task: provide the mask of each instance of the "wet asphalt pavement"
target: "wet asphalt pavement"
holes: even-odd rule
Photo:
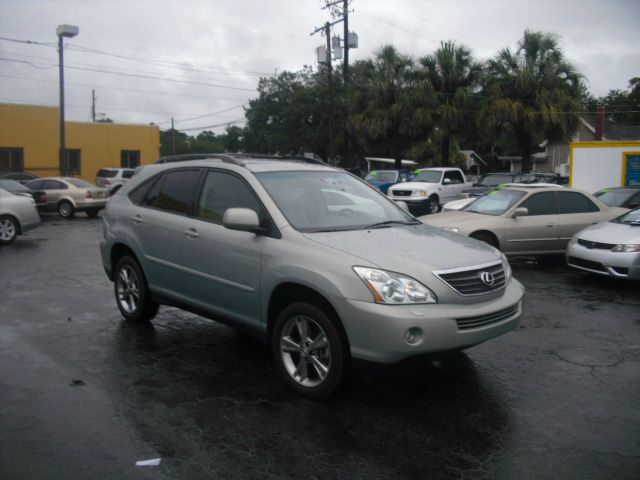
[[[233,329],[173,308],[162,308],[152,325],[134,326],[123,322],[113,299],[112,286],[102,270],[98,249],[102,221],[79,214],[75,220],[63,221],[54,216],[44,217],[41,227],[0,250],[0,479],[243,479],[248,478],[381,479],[640,479],[640,286],[592,277],[568,270],[560,261],[539,263],[529,258],[512,259],[514,275],[527,286],[525,313],[520,329],[458,355],[408,362],[392,367],[357,372],[341,392],[321,403],[294,395],[282,385],[270,360],[268,349]],[[135,467],[135,461],[161,457],[160,467]]]

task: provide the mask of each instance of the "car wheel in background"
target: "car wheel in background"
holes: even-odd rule
[[[17,235],[18,231],[18,225],[16,220],[12,216],[4,215],[0,217],[0,244],[6,245],[12,243],[15,239]]]
[[[331,394],[340,384],[347,366],[346,341],[330,317],[317,306],[306,303],[296,303],[288,306],[280,313],[276,321],[272,337],[272,351],[275,363],[286,384],[299,393],[312,398],[324,398]]]
[[[117,305],[121,313],[126,320],[137,323],[150,321],[157,313],[159,305],[151,301],[150,292],[144,275],[137,261],[129,256],[125,256],[118,261],[114,274],[114,292]]]
[[[499,247],[498,243],[494,237],[490,234],[485,232],[478,232],[470,235],[470,237],[475,239],[486,243],[494,247],[495,248],[499,249]]]
[[[73,217],[75,213],[75,209],[72,203],[66,200],[62,200],[58,205],[57,209],[59,216],[63,218],[68,219]]]
[[[98,216],[100,209],[95,208],[93,209],[89,209],[85,211],[86,215],[91,218],[94,218]]]
[[[439,203],[439,199],[437,195],[431,195],[428,200],[428,202],[427,209],[429,214],[437,213],[438,212],[440,207]]]

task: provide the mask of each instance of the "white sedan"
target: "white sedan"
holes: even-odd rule
[[[610,221],[590,226],[578,232],[570,241],[567,251],[567,262],[569,266],[594,273],[621,278],[640,280],[640,208],[636,208]]]
[[[0,245],[10,244],[15,240],[16,236],[38,226],[40,222],[40,218],[33,198],[15,195],[0,188]]]

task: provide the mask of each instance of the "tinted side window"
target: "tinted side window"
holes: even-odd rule
[[[463,177],[462,176],[460,172],[456,171],[448,171],[444,173],[444,178],[449,180],[454,184],[464,183]]]
[[[181,214],[188,214],[191,210],[193,199],[193,195],[196,189],[200,175],[200,170],[179,170],[166,173],[162,182],[157,182],[160,187],[157,196],[148,195],[145,204],[160,209]],[[151,193],[157,189],[153,188]]]
[[[144,200],[148,193],[154,185],[158,184],[158,178],[161,176],[157,176],[145,182],[141,185],[133,190],[129,195],[129,198],[134,204],[139,205],[143,204]],[[157,197],[157,191],[156,194]]]
[[[201,196],[198,203],[196,216],[200,218],[218,223],[222,223],[223,216],[226,209],[231,208],[248,208],[254,210],[262,220],[263,216],[261,206],[250,188],[244,182],[234,175],[215,171],[210,171],[207,175],[203,188]]]
[[[68,189],[67,185],[61,182],[54,180],[45,180],[44,182],[43,189],[46,190],[61,190]]]
[[[528,198],[519,206],[527,208],[529,216],[544,215],[553,215],[557,214],[557,209],[555,192],[546,192],[542,193],[538,193],[534,194]]]
[[[122,177],[126,179],[128,179],[132,177],[134,173],[134,170],[124,170],[122,173]]]
[[[588,198],[583,194],[576,192],[558,192],[559,196],[559,214],[584,213],[595,212],[599,211],[598,207]]]
[[[27,184],[28,188],[32,189],[33,190],[41,190],[43,186],[44,182],[43,180],[34,180],[36,181],[32,181]]]

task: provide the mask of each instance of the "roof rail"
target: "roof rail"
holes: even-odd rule
[[[156,161],[155,163],[168,163],[195,160],[217,160],[221,162],[244,166],[245,164],[244,160],[291,160],[324,165],[329,165],[322,161],[305,157],[284,155],[280,156],[264,154],[238,153],[194,153],[192,154],[184,154],[165,156]]]

